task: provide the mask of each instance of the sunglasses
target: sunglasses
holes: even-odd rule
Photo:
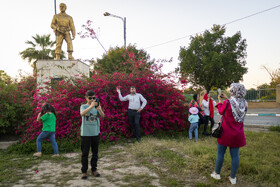
[[[93,97],[90,97],[89,95],[88,99],[90,100],[94,99],[93,100],[97,98]]]

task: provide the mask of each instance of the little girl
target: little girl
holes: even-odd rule
[[[47,138],[49,138],[50,141],[54,150],[54,155],[51,157],[54,157],[59,156],[57,142],[56,144],[55,135],[56,116],[56,114],[54,108],[48,103],[46,103],[42,108],[40,113],[39,113],[37,117],[37,121],[38,121],[42,120],[43,124],[42,132],[41,133],[37,138],[36,142],[37,146],[37,152],[32,156],[36,156],[40,157],[42,153],[41,152],[41,145],[43,140]]]
[[[189,130],[189,139],[192,140],[192,133],[194,130],[195,137],[195,141],[199,140],[198,139],[198,123],[199,119],[198,112],[199,112],[197,108],[196,107],[192,107],[189,109],[189,113],[191,114],[188,119],[188,120],[191,124]]]

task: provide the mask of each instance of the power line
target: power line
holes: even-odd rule
[[[268,9],[261,11],[258,12],[244,17],[234,20],[224,24],[222,25],[228,25],[242,20],[247,19],[247,18],[252,17],[259,14],[272,10],[277,8],[280,7],[280,5],[278,5],[273,7],[272,7]],[[171,40],[158,44],[144,48],[145,49],[151,48],[163,45],[169,43],[183,39],[203,32],[205,31],[201,31],[199,32],[198,32],[194,34],[187,35],[176,39]]]
[[[277,5],[277,6],[264,10],[250,15],[246,16],[245,17],[234,20],[223,25],[226,25],[239,21],[253,16],[266,12],[276,8],[280,7],[280,5]]]

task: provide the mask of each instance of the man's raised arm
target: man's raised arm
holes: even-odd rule
[[[128,95],[124,97],[121,95],[121,92],[119,88],[118,88],[115,90],[119,93],[118,94],[120,101],[127,101],[128,99]]]

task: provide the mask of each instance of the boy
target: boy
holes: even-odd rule
[[[82,175],[81,179],[87,179],[88,159],[89,151],[91,146],[92,153],[91,164],[91,170],[94,177],[99,177],[100,175],[97,171],[98,152],[100,127],[100,123],[99,116],[103,117],[105,116],[103,111],[99,103],[99,102],[96,101],[95,94],[93,90],[90,90],[86,92],[86,96],[85,97],[87,102],[86,104],[82,104],[80,108],[80,115],[82,116],[81,137],[81,142],[82,158],[81,163],[82,161],[82,169],[81,167]]]

